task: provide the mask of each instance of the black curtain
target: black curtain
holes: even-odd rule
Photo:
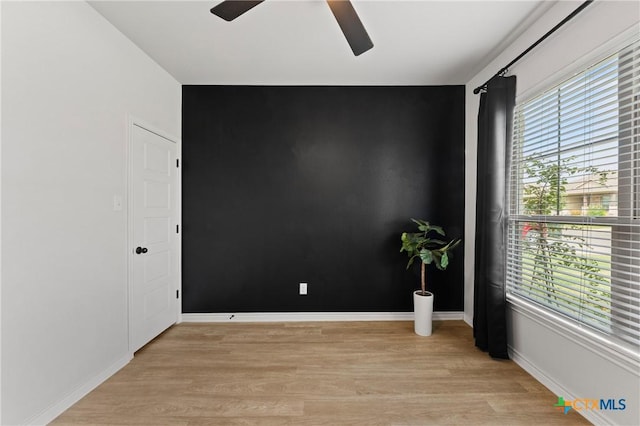
[[[508,359],[507,344],[505,281],[506,273],[506,240],[508,205],[507,194],[507,184],[512,138],[512,124],[515,96],[516,80],[515,76],[506,77],[496,76],[489,81],[485,92],[481,94],[478,121],[476,225],[474,300],[473,332],[476,346],[495,358]]]

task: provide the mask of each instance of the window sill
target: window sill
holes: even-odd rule
[[[513,311],[523,315],[551,331],[562,336],[588,350],[628,371],[636,376],[640,376],[640,353],[632,349],[610,340],[599,334],[568,319],[545,310],[526,300],[513,295],[507,295],[507,302],[512,307]]]

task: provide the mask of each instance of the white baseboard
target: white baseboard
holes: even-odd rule
[[[280,312],[272,313],[182,313],[182,322],[312,322],[335,321],[413,321],[414,317],[413,312]],[[433,320],[459,320],[463,319],[463,312],[433,312]]]
[[[510,359],[522,368],[533,377],[557,396],[562,396],[566,401],[570,400],[579,399],[579,397],[573,394],[551,377],[541,370],[515,349],[509,345],[508,350]],[[582,410],[577,412],[595,425],[608,425],[612,423],[597,411],[595,410]]]
[[[464,313],[464,315],[463,319],[469,326],[473,328],[473,316],[466,313]]]
[[[58,402],[48,408],[38,415],[27,421],[26,424],[31,425],[45,425],[51,422],[61,414],[73,405],[106,380],[117,372],[131,361],[132,355],[128,354],[117,361],[109,367],[80,386]]]

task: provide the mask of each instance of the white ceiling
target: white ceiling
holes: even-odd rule
[[[358,57],[353,55],[326,3],[320,0],[268,0],[231,22],[224,21],[208,11],[221,0],[201,1],[146,1],[89,1],[94,8],[173,76],[182,84],[257,85],[433,85],[464,84],[479,71],[504,47],[554,3],[549,1],[410,1],[388,0],[352,1],[374,44],[374,48]]]

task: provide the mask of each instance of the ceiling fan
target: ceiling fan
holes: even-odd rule
[[[328,5],[339,25],[355,56],[362,54],[372,48],[373,44],[366,31],[353,6],[349,0],[326,0]],[[211,13],[227,21],[231,21],[263,2],[264,0],[251,1],[247,0],[225,0],[220,3],[211,9]]]

